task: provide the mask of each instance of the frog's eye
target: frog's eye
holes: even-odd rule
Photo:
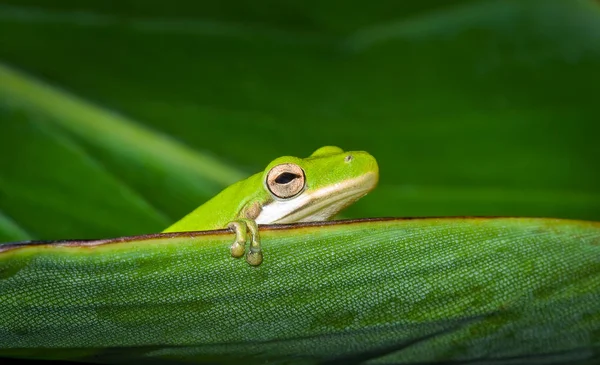
[[[293,197],[300,193],[305,188],[305,175],[303,170],[297,165],[289,163],[281,164],[274,167],[267,173],[266,184],[271,193],[278,198],[285,199]]]

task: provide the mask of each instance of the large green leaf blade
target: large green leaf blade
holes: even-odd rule
[[[175,140],[147,128],[123,116],[95,105],[54,87],[43,83],[0,63],[0,119],[2,126],[0,137],[0,204],[8,218],[23,226],[29,236],[47,239],[58,239],[67,237],[90,238],[158,232],[189,211],[186,205],[200,205],[225,186],[242,178],[245,174],[205,153],[197,152]],[[10,230],[0,225],[0,232],[5,235],[12,235]]]
[[[132,237],[124,239],[46,244],[7,245],[0,255],[0,354],[7,356],[35,356],[35,348],[44,348],[43,357],[78,358],[94,355],[97,361],[121,362],[142,357],[196,361],[232,362],[239,356],[259,362],[284,359],[310,362],[360,357],[373,363],[482,360],[491,356],[500,359],[541,356],[550,360],[558,353],[573,361],[585,350],[584,360],[600,351],[600,224],[591,222],[522,218],[406,219],[396,219],[265,227],[261,229],[266,261],[257,269],[230,257],[227,249],[233,235],[227,231]]]

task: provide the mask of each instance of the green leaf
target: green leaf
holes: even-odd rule
[[[363,361],[370,363],[408,363],[486,361],[502,364],[536,357],[541,363],[587,361],[591,363],[600,350],[600,227],[598,223],[550,219],[504,218],[390,219],[347,221],[305,225],[263,226],[261,230],[265,255],[264,263],[257,268],[230,257],[228,247],[234,236],[228,230],[190,233],[160,234],[99,241],[67,241],[52,243],[4,244],[0,257],[0,355],[127,363],[144,360],[198,361],[264,363],[301,363]]]
[[[187,212],[178,207],[170,218],[162,212],[172,213],[170,209],[190,195],[198,201],[206,200],[225,186],[243,178],[241,173],[207,155],[196,152],[166,137],[148,130],[124,117],[111,113],[43,84],[0,64],[0,94],[6,105],[0,104],[0,115],[9,120],[4,125],[0,148],[2,173],[0,180],[2,202],[29,230],[47,238],[58,238],[76,234],[80,237],[115,236],[129,232],[140,233],[159,231]],[[118,169],[119,176],[95,159],[85,147],[93,148],[94,153],[114,161],[109,167]],[[27,153],[14,153],[14,147],[27,149]],[[40,168],[31,169],[32,164]],[[40,202],[45,206],[39,209]]]
[[[0,211],[0,240],[7,241],[12,241],[24,240],[30,238],[26,232],[13,221],[4,215]]]

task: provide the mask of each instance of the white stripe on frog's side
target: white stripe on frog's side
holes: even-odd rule
[[[371,172],[365,175],[339,183],[324,187],[316,191],[310,193],[305,191],[296,197],[286,200],[274,200],[267,205],[263,206],[262,210],[255,220],[258,224],[288,223],[322,221],[330,219],[341,210],[368,193],[374,186],[377,182],[377,176]]]

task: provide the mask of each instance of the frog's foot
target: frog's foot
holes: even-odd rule
[[[232,229],[235,233],[236,237],[231,247],[231,253],[232,257],[238,258],[243,256],[245,252],[245,246],[248,236],[248,232],[250,232],[251,240],[250,248],[246,256],[246,261],[253,266],[259,266],[262,262],[263,258],[259,235],[258,231],[258,227],[255,221],[248,219],[242,219],[233,221],[228,224],[228,228]]]
[[[262,263],[263,257],[257,223],[253,220],[246,220],[247,229],[251,234],[251,242],[249,250],[246,256],[246,260],[249,264],[253,266],[257,266]]]
[[[243,222],[237,221],[233,221],[228,224],[228,228],[232,229],[236,235],[235,239],[231,246],[231,253],[232,257],[238,258],[243,256],[245,252],[245,246],[247,238],[247,225]]]

